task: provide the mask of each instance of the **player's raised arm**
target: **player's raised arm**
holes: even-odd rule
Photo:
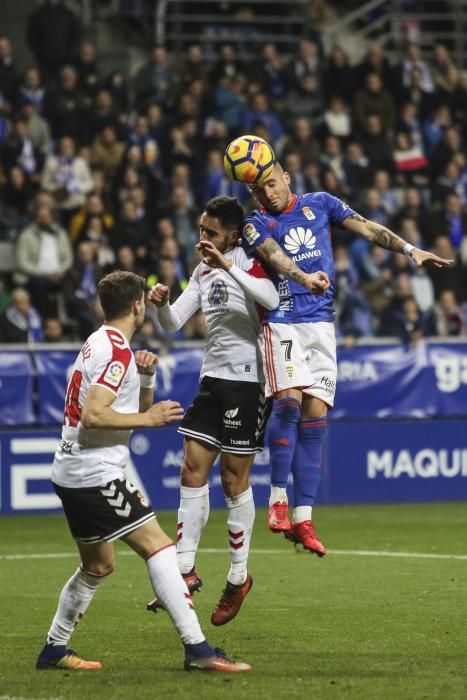
[[[444,259],[430,252],[414,247],[389,229],[356,213],[351,214],[340,223],[343,227],[357,234],[362,236],[372,243],[390,251],[407,255],[412,259],[417,266],[422,266],[428,263],[440,268],[448,266],[452,264],[453,260]]]
[[[134,354],[136,364],[140,380],[140,385],[139,408],[140,412],[145,412],[154,404],[154,395],[156,383],[156,375],[158,359],[157,355],[146,350],[137,350]]]
[[[163,328],[167,331],[175,331],[181,328],[185,324],[187,320],[193,316],[200,307],[199,286],[197,278],[197,267],[186,288],[174,303],[170,306],[169,301],[170,289],[165,285],[158,283],[151,288],[148,295],[148,301],[154,303],[157,308],[158,318]]]
[[[231,260],[225,257],[214,245],[211,241],[201,241],[196,247],[200,250],[203,256],[203,262],[213,268],[217,268],[225,270],[238,283],[245,293],[257,303],[267,309],[272,310],[276,308],[279,304],[279,295],[273,283],[263,269],[259,261],[250,259],[250,264],[253,263],[252,268],[248,271],[239,267]]]
[[[264,262],[275,269],[279,273],[303,286],[314,294],[321,294],[327,290],[330,284],[330,280],[326,272],[320,271],[313,273],[306,273],[299,268],[282,250],[278,243],[272,238],[265,238],[256,248],[257,253]]]

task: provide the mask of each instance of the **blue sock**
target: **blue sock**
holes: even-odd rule
[[[294,506],[313,506],[319,486],[321,475],[322,445],[327,425],[326,416],[316,417],[299,421],[297,428],[298,435],[292,467],[294,479]]]
[[[279,487],[286,488],[289,474],[290,473],[297,439],[297,424],[300,418],[301,404],[297,399],[291,398],[275,400],[268,426],[269,432],[268,442],[270,453],[271,475],[271,485]]]
[[[205,639],[204,641],[196,644],[184,644],[185,652],[187,656],[199,658],[215,656],[216,653],[214,648],[210,646],[208,642]]]
[[[40,653],[40,656],[44,656],[51,659],[59,659],[67,654],[67,647],[64,645],[57,645],[46,643]]]

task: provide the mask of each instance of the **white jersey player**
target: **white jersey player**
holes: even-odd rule
[[[80,566],[62,589],[57,610],[36,664],[36,669],[95,670],[102,668],[100,662],[83,660],[67,646],[75,627],[87,609],[100,583],[113,571],[114,561],[113,541],[120,537],[145,560],[154,591],[163,602],[185,646],[185,668],[215,671],[242,671],[251,669],[249,665],[234,662],[208,644],[201,630],[186,583],[180,575],[173,544],[157,523],[152,509],[138,490],[126,480],[123,471],[128,458],[128,440],[132,428],[163,426],[179,420],[183,411],[178,403],[168,400],[153,405],[157,356],[143,350],[133,355],[129,345],[134,332],[143,325],[145,310],[145,280],[130,272],[113,272],[98,284],[99,297],[107,323],[89,338],[80,351],[67,387],[64,423],[61,442],[54,461],[52,476],[54,489],[62,502],[71,532],[77,543],[81,560]]]
[[[251,259],[236,244],[243,225],[243,209],[236,199],[220,196],[209,201],[201,218],[199,247],[204,257],[193,273],[187,288],[172,306],[168,304],[169,289],[160,283],[151,290],[150,297],[158,307],[159,320],[166,330],[178,329],[199,309],[203,311],[207,326],[207,336],[199,390],[183,419],[179,430],[184,436],[184,456],[181,474],[181,495],[177,529],[177,555],[180,569],[191,591],[199,590],[202,584],[195,570],[195,557],[201,534],[209,514],[209,473],[219,452],[222,482],[228,510],[227,525],[231,563],[226,586],[211,618],[213,625],[222,625],[234,618],[252,585],[252,578],[246,569],[255,510],[249,475],[255,453],[261,450],[267,410],[263,387],[263,378],[258,339],[261,327],[261,311],[257,305],[273,310],[279,303],[278,293],[259,262]],[[157,599],[147,606],[155,611],[162,606]]]

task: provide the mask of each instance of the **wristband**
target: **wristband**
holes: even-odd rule
[[[411,257],[411,253],[415,248],[416,247],[410,244],[411,243],[406,243],[403,248],[403,253],[407,256]]]
[[[150,375],[144,374],[140,374],[140,387],[146,389],[154,389],[156,385],[156,372],[153,373],[155,374]]]

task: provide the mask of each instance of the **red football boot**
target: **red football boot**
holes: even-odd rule
[[[291,523],[288,516],[288,503],[284,501],[277,501],[269,507],[268,524],[269,528],[273,533],[286,532],[291,529]]]
[[[313,521],[309,520],[297,523],[292,523],[289,531],[284,533],[285,537],[296,544],[301,544],[303,548],[321,557],[325,556],[327,551],[323,544],[319,540],[314,528]]]
[[[202,586],[202,580],[198,576],[194,568],[186,574],[182,574],[182,577],[186,583],[190,594],[197,592],[199,592]],[[157,597],[150,601],[147,605],[146,610],[156,613],[160,610],[164,610],[163,606]]]
[[[234,585],[227,581],[226,586],[222,593],[222,595],[213,612],[211,618],[211,623],[216,626],[224,625],[233,619],[238,613],[245,598],[251,589],[253,584],[252,576],[248,575],[244,584],[240,585]]]

